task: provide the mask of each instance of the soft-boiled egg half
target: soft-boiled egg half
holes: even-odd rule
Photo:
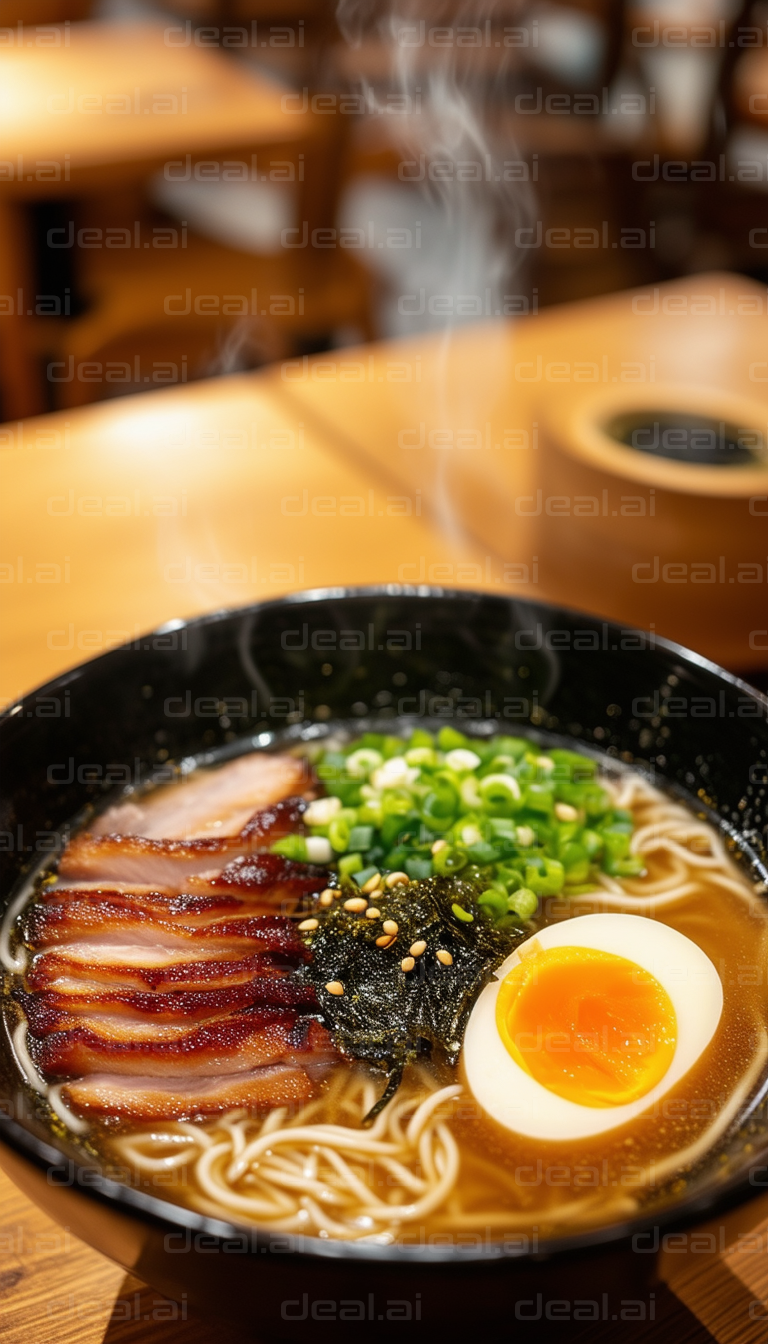
[[[711,1041],[721,1017],[723,998],[721,981],[711,961],[697,945],[676,930],[645,917],[610,913],[581,916],[547,927],[517,949],[496,972],[497,978],[483,990],[472,1012],[464,1038],[463,1059],[467,1082],[476,1100],[495,1121],[521,1135],[549,1141],[583,1139],[618,1127],[643,1113],[685,1076]]]

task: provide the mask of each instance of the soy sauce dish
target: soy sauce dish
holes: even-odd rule
[[[445,1328],[498,1324],[545,1337],[599,1320],[651,1322],[657,1318],[656,1260],[667,1238],[761,1192],[768,1181],[768,869],[768,700],[708,661],[661,638],[546,605],[465,592],[393,587],[312,592],[166,627],[69,672],[15,704],[0,722],[3,1007],[0,1165],[51,1216],[151,1286],[201,1312],[281,1339],[444,1335]]]

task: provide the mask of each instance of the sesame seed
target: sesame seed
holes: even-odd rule
[[[333,981],[326,983],[325,988],[327,992],[334,996],[342,996],[344,993],[344,987],[342,983],[338,981]]]
[[[444,949],[439,949],[436,954],[438,962],[445,966],[449,966],[453,964],[453,958],[450,952]]]
[[[442,850],[442,849],[447,848],[447,841],[444,839],[437,839],[431,847],[431,853],[436,854]]]
[[[384,934],[376,939],[376,945],[381,948],[385,949],[392,945],[395,941],[395,935],[385,935]]]
[[[362,891],[369,894],[374,892],[378,887],[381,881],[381,875],[377,872],[362,886]]]
[[[299,931],[310,931],[316,929],[319,925],[318,919],[314,918],[308,918],[300,922],[298,926]]]
[[[401,961],[401,970],[406,973],[410,972],[414,968],[415,964],[414,958],[412,956],[408,956]]]
[[[370,906],[365,912],[368,919],[376,919],[380,918],[381,914],[380,910],[374,906]]]
[[[389,874],[385,880],[387,888],[392,888],[401,885],[408,885],[410,880],[407,874],[401,871],[397,871]]]
[[[384,921],[382,926],[384,933],[392,935],[397,935],[399,931],[399,926],[394,920],[388,919]]]
[[[427,945],[425,940],[418,940],[412,944],[409,950],[411,955],[414,957],[419,957],[425,952]]]
[[[344,902],[344,908],[349,911],[354,912],[361,912],[367,909],[368,904],[366,899],[362,897],[352,897]]]
[[[328,907],[332,905],[333,901],[333,895],[331,891],[327,890],[320,895],[319,902],[321,906]]]

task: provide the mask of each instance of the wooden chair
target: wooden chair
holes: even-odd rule
[[[96,360],[103,343],[125,347],[151,328],[176,333],[185,323],[172,320],[164,305],[168,294],[270,293],[292,295],[294,311],[257,313],[260,326],[274,329],[267,344],[319,336],[347,324],[371,332],[365,275],[342,250],[313,247],[316,230],[333,227],[341,119],[314,117],[301,109],[286,111],[283,88],[248,71],[224,53],[196,45],[168,46],[161,27],[115,29],[99,24],[72,26],[61,53],[32,48],[0,55],[0,79],[16,80],[25,116],[10,118],[4,146],[24,163],[59,162],[58,180],[25,171],[0,183],[0,293],[36,295],[23,208],[31,199],[90,200],[96,213],[115,191],[130,191],[138,204],[141,185],[151,173],[171,162],[195,166],[223,159],[252,164],[254,154],[292,164],[299,184],[299,238],[306,230],[308,246],[287,249],[279,262],[251,257],[192,236],[175,257],[141,242],[125,262],[125,252],[105,250],[99,263],[93,251],[75,249],[81,288],[91,307],[80,316],[48,318],[14,299],[0,312],[0,387],[6,419],[42,410],[45,402],[38,364],[45,364],[49,406],[91,400],[112,390],[96,380],[60,378],[60,368]],[[140,83],[140,105],[113,122],[84,115],[94,107],[81,101],[117,98]],[[195,312],[193,297],[190,327],[196,344],[217,325],[210,310]],[[68,87],[74,116],[52,116],[50,88]],[[174,118],[146,117],[156,98],[177,99]]]
[[[530,4],[506,0],[482,8],[479,46],[442,48],[429,43],[442,24],[454,32],[472,22],[457,0],[422,0],[412,6],[415,45],[410,54],[416,82],[426,89],[430,74],[447,55],[456,61],[456,78],[483,107],[490,147],[498,158],[517,161],[517,172],[526,173],[543,231],[583,226],[597,229],[602,241],[605,220],[613,240],[631,215],[632,193],[616,191],[617,180],[631,180],[627,146],[606,134],[603,115],[556,115],[563,108],[591,106],[602,113],[606,90],[611,86],[624,55],[625,31],[624,0],[575,0],[562,7],[595,21],[602,33],[602,48],[589,81],[580,82],[542,67],[531,41],[524,47],[521,36],[540,17]],[[527,277],[517,277],[515,286],[537,291],[537,303],[575,298],[636,283],[644,278],[638,258],[627,251],[609,247],[595,254],[582,250],[533,250],[527,254]],[[368,174],[402,181],[404,154],[396,117],[360,118],[354,129],[346,171],[349,179]],[[351,50],[339,42],[335,48],[340,74],[353,83],[362,73],[384,98],[392,68],[393,50],[364,32],[361,47]],[[384,0],[380,0],[375,15],[384,13]]]
[[[373,338],[367,273],[339,249],[326,253],[327,261],[310,252],[297,259],[288,252],[267,256],[252,255],[190,234],[185,249],[126,254],[124,262],[105,252],[87,268],[83,283],[90,305],[81,317],[67,323],[41,323],[38,328],[39,349],[55,372],[57,405],[72,406],[151,383],[176,382],[274,360],[323,344],[329,334],[345,326]]]
[[[715,264],[764,279],[768,277],[766,218],[766,193],[768,189],[768,168],[766,158],[768,143],[757,155],[748,142],[751,132],[768,132],[768,56],[765,48],[751,46],[756,34],[765,30],[765,8],[753,0],[746,0],[717,26],[719,75],[698,149],[684,156],[660,143],[660,158],[698,160],[698,183],[690,179],[665,187],[669,199],[676,198],[678,214],[689,216],[695,247],[705,248],[703,262],[696,254],[679,259],[676,272],[687,263],[693,269]]]
[[[0,0],[0,27],[12,27],[18,24],[30,26],[55,24],[85,20],[91,12],[93,0]]]

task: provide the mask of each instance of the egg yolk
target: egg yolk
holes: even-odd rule
[[[529,951],[502,981],[497,1000],[496,1023],[506,1050],[523,1069],[550,1092],[587,1107],[612,1107],[634,1101],[649,1092],[664,1077],[675,1053],[677,1024],[674,1007],[665,989],[653,975],[626,958],[593,949],[563,946]]]

